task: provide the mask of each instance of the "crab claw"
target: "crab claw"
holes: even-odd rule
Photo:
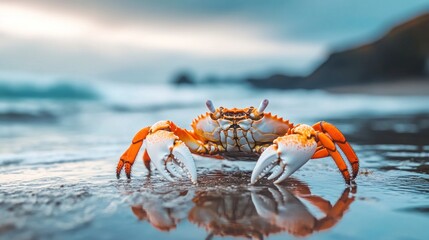
[[[197,178],[196,167],[193,158],[189,149],[174,133],[163,130],[159,130],[149,135],[146,139],[147,152],[153,164],[165,179],[174,182],[173,177],[180,177],[182,176],[181,172],[185,173],[190,180],[194,183],[197,183]]]
[[[257,162],[252,173],[251,180],[251,184],[255,184],[260,179],[266,175],[272,170],[273,170],[272,174],[267,178],[270,180],[278,177],[274,183],[279,183],[283,181],[307,162],[312,156],[316,150],[317,144],[313,139],[308,139],[305,135],[297,134],[293,134],[277,138],[270,147],[269,147],[262,153]]]

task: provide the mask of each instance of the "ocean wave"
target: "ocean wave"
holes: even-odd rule
[[[55,121],[58,117],[51,112],[41,110],[43,111],[35,112],[22,112],[16,111],[0,112],[0,121],[22,122],[26,122],[28,121],[35,122],[33,121],[50,122]]]
[[[29,82],[16,82],[6,81],[0,80],[0,98],[6,99],[27,98],[36,98],[59,99],[78,99],[89,100],[98,98],[98,94],[91,86],[81,83],[62,80],[50,83],[51,84],[44,84]]]
[[[66,104],[61,101],[52,101],[52,99],[38,99],[36,102],[32,99],[8,99],[6,100],[0,101],[0,122],[27,123],[37,123],[44,122],[51,123],[57,121],[62,116],[70,115],[67,113],[77,113],[78,109],[74,103]]]

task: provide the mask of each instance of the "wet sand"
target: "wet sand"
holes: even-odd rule
[[[120,238],[135,239],[140,238],[157,239],[196,239],[226,237],[286,239],[304,236],[320,239],[345,238],[362,239],[425,239],[429,215],[429,169],[428,165],[429,147],[429,115],[355,119],[329,119],[340,127],[352,130],[348,135],[361,160],[361,169],[355,185],[351,187],[346,185],[331,159],[312,160],[281,185],[275,185],[265,180],[255,186],[248,186],[254,162],[197,160],[199,179],[198,185],[192,185],[189,181],[180,180],[176,183],[168,183],[155,174],[149,177],[141,162],[135,164],[132,180],[116,179],[114,172],[117,159],[113,157],[88,160],[19,166],[10,165],[1,167],[0,190],[0,239],[115,239]],[[415,126],[408,130],[405,126]]]

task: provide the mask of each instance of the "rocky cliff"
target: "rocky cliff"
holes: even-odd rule
[[[309,75],[304,77],[294,77],[278,74],[272,76],[264,79],[248,79],[246,80],[256,87],[273,88],[302,88],[307,89],[346,86],[391,81],[405,81],[410,78],[417,79],[424,79],[429,80],[429,14],[425,14],[395,27],[382,37],[374,42],[361,46],[343,51],[332,53],[325,62],[320,65],[316,70]]]

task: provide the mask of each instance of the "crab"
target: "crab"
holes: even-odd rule
[[[131,169],[139,152],[142,152],[144,165],[150,172],[153,165],[164,178],[170,181],[187,176],[193,183],[197,183],[197,173],[193,154],[220,159],[225,159],[241,157],[257,160],[251,175],[250,184],[254,184],[269,173],[268,180],[273,180],[276,184],[283,181],[311,159],[317,159],[331,156],[341,173],[346,183],[351,184],[358,174],[359,168],[359,160],[355,152],[342,133],[333,125],[324,121],[319,122],[311,126],[304,124],[294,124],[277,116],[265,111],[269,101],[265,98],[257,108],[253,107],[243,108],[215,108],[211,100],[207,100],[206,105],[209,111],[193,120],[191,130],[184,129],[179,127],[171,121],[160,121],[139,131],[134,137],[130,146],[122,155],[117,165],[116,174],[118,179],[124,167],[127,179],[131,179]],[[351,172],[337,147],[343,152],[351,168]]]

